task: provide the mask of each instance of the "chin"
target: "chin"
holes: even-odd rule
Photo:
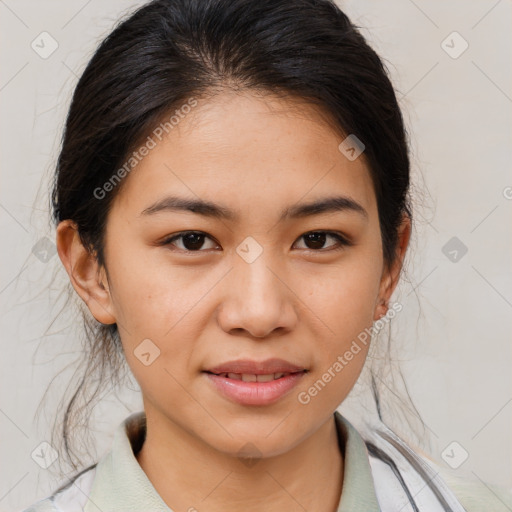
[[[296,427],[282,424],[282,418],[287,415],[279,415],[279,419],[269,416],[262,421],[256,421],[252,419],[243,420],[237,419],[236,424],[219,420],[226,430],[220,429],[223,434],[201,439],[216,450],[232,457],[239,458],[266,458],[278,456],[287,452],[299,443],[303,437]]]

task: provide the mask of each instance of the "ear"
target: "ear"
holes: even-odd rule
[[[60,222],[57,228],[56,238],[58,254],[68,274],[72,286],[88,307],[92,315],[102,324],[112,324],[117,321],[112,313],[112,304],[105,268],[100,268],[95,255],[87,250],[80,239],[76,224],[70,220],[65,220]]]
[[[389,300],[398,283],[403,263],[410,238],[411,232],[411,221],[409,215],[405,214],[399,227],[398,234],[396,254],[395,261],[389,267],[385,266],[382,276],[374,316],[374,321],[378,320],[387,313]]]

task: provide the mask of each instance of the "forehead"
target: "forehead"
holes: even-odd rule
[[[240,212],[249,207],[260,207],[262,212],[271,209],[281,212],[283,205],[337,193],[349,196],[361,204],[370,212],[375,209],[375,198],[371,178],[363,154],[355,160],[349,160],[338,148],[345,137],[319,108],[298,99],[285,99],[246,93],[223,93],[207,100],[197,100],[197,105],[184,114],[174,117],[177,121],[154,146],[127,177],[115,202],[122,208],[139,208],[166,193],[180,194],[190,198],[209,199],[231,205],[233,209]]]

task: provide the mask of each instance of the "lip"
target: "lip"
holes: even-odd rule
[[[307,372],[305,368],[280,359],[270,359],[263,361],[240,360],[227,362],[203,372],[218,392],[233,402],[243,405],[269,405],[278,401],[290,392],[299,382]],[[261,375],[280,373],[289,373],[277,379],[265,382],[247,382],[225,376],[226,373]]]
[[[299,366],[282,359],[276,358],[271,358],[260,362],[246,359],[237,360],[226,362],[212,368],[205,370],[211,373],[229,373],[248,374],[261,375],[275,373],[292,373],[305,370],[304,366]]]

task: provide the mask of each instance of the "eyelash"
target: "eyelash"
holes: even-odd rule
[[[337,240],[338,246],[333,248],[323,249],[301,249],[311,253],[321,253],[333,251],[338,251],[353,245],[352,242],[342,235],[336,232],[319,230],[317,231],[309,231],[300,236],[298,240],[309,234],[323,234],[331,236]],[[159,245],[165,246],[172,245],[172,242],[189,234],[203,235],[213,241],[215,241],[205,233],[200,231],[186,231],[173,235],[170,237],[163,240]],[[196,253],[205,252],[205,250],[188,250],[178,249],[178,251],[185,253]]]

